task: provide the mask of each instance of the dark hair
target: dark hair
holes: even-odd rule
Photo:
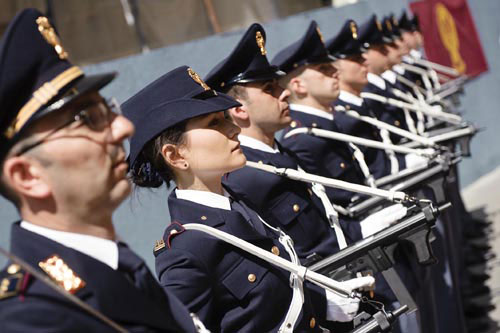
[[[172,169],[166,162],[162,154],[162,147],[166,144],[175,144],[177,145],[183,143],[185,129],[187,121],[184,121],[165,130],[155,138],[149,141],[144,147],[131,168],[130,174],[132,182],[139,187],[151,187],[155,188],[159,187],[165,182],[168,188],[170,181],[175,181],[175,176]]]

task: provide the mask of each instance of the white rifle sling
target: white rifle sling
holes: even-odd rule
[[[296,275],[301,279],[310,281],[320,287],[328,290],[344,297],[356,297],[357,295],[352,289],[339,282],[318,273],[310,271],[305,267],[297,264],[275,255],[270,252],[263,249],[243,240],[235,236],[209,226],[196,223],[184,224],[183,226],[186,230],[195,230],[206,233],[216,238],[228,243],[265,261]]]
[[[407,154],[414,154],[423,156],[432,157],[429,151],[421,149],[413,149],[406,147],[391,144],[362,138],[350,135],[345,134],[322,129],[314,128],[300,127],[302,128],[296,128],[288,132],[284,137],[285,139],[298,134],[305,134],[312,135],[329,139],[351,143],[368,147],[377,149],[381,149],[386,150],[388,149],[398,153]]]
[[[247,161],[246,165],[250,167],[281,176],[291,179],[313,184],[314,183],[322,184],[323,186],[330,187],[367,195],[380,197],[393,202],[399,202],[407,200],[410,197],[405,193],[400,191],[386,190],[368,187],[363,185],[355,184],[335,179],[315,175],[288,168],[277,168],[271,165]]]
[[[347,110],[341,106],[336,106],[334,110],[341,112],[345,112],[345,114],[349,116],[370,124],[380,129],[385,129],[390,132],[406,138],[420,143],[425,146],[432,147],[436,145],[431,139],[418,135],[412,133],[374,118],[367,116],[363,116],[355,111],[351,110]]]
[[[393,150],[385,150],[387,156],[388,156],[391,166],[391,174],[395,174],[399,172],[399,162]],[[380,135],[384,143],[388,144],[392,144],[389,133],[386,129],[381,129],[380,131]]]
[[[369,169],[369,168],[365,160],[363,152],[355,145],[353,143],[349,143],[349,145],[353,151],[353,155],[357,162],[365,178],[366,184],[371,187],[376,187],[375,184],[375,180]]]
[[[411,111],[415,112],[420,111],[429,117],[433,117],[456,125],[462,123],[462,119],[460,116],[442,111],[438,109],[439,108],[434,106],[426,107],[422,107],[421,105],[417,105],[401,101],[393,98],[389,98],[382,96],[376,94],[363,92],[360,96],[364,99],[369,99],[377,101],[381,103],[391,105],[402,109],[406,108]]]

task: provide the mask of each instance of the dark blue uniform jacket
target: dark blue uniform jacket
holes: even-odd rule
[[[224,182],[255,210],[262,216],[264,220],[274,226],[282,229],[293,239],[297,253],[302,259],[315,253],[323,258],[339,251],[335,233],[328,222],[324,208],[318,197],[312,191],[308,184],[290,179],[263,171],[248,167],[244,167],[227,175]],[[247,160],[271,165],[276,167],[298,169],[297,157],[294,153],[278,144],[281,153],[270,153],[244,146],[241,146]],[[347,218],[340,217],[340,221],[348,242],[361,239],[359,223]]]
[[[266,235],[257,232],[241,213],[207,206],[177,198],[174,190],[168,200],[172,223],[166,230],[163,237],[166,247],[155,252],[157,274],[161,284],[167,291],[173,293],[193,312],[197,313],[206,326],[213,332],[276,332],[281,324],[289,307],[292,296],[292,290],[289,285],[289,273],[235,247],[202,232],[183,229],[182,225],[189,223],[200,223],[231,234],[264,249],[275,252],[277,247],[280,256],[289,259],[285,250],[279,242],[275,233],[266,228]],[[310,285],[305,290],[306,300],[295,331],[316,331],[320,322],[326,317],[326,298],[323,290]],[[237,197],[231,192],[232,198]]]
[[[131,332],[196,332],[193,323],[187,310],[175,296],[165,293],[149,271],[143,278],[142,289],[138,289],[124,274],[89,256],[22,228],[16,223],[12,226],[11,241],[11,251],[32,266],[39,269],[38,263],[54,255],[58,255],[86,284],[83,288],[77,291],[74,295]],[[0,332],[115,332],[112,328],[78,307],[31,275],[22,271],[12,275],[5,270],[0,273],[0,280],[12,292],[6,297],[0,299]]]
[[[334,112],[334,120],[341,132],[363,138],[382,142],[382,138],[380,136],[380,131],[377,127],[357,119],[349,116],[342,112]],[[391,170],[391,163],[384,150],[380,149],[370,148],[361,145],[357,145],[363,153],[367,164],[373,177],[376,179],[389,175]],[[358,106],[339,99],[337,99],[334,105],[339,105],[344,107],[348,110],[353,110],[357,112],[361,115],[376,118],[375,113],[368,109],[365,104]],[[404,155],[396,154],[398,160],[400,171],[406,167]]]
[[[299,157],[302,168],[306,171],[313,174],[364,185],[364,176],[357,163],[354,159],[353,154],[347,143],[313,136],[306,134],[299,134],[286,139],[281,139],[281,144]],[[292,125],[284,130],[283,135],[294,128],[303,127],[313,127],[337,132],[341,132],[338,126],[331,120],[305,113],[291,110],[290,114],[293,119]],[[327,187],[326,191],[329,198],[333,203],[343,206],[347,206],[356,194],[352,192]]]

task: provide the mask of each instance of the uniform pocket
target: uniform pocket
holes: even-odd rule
[[[244,259],[239,262],[223,280],[222,283],[228,290],[231,294],[239,300],[242,300],[248,293],[259,285],[268,271],[267,268],[247,259]]]
[[[281,197],[275,204],[270,207],[270,212],[278,222],[282,225],[288,225],[292,221],[298,217],[304,210],[306,210],[310,203],[306,200],[293,192],[288,192]]]

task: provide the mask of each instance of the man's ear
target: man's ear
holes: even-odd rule
[[[45,178],[43,172],[43,168],[40,163],[31,158],[27,158],[26,156],[17,156],[13,157],[7,158],[3,166],[3,176],[9,187],[15,192],[29,198],[40,199],[46,198],[51,195],[52,192],[49,184]]]
[[[236,100],[243,105],[239,106],[228,109],[228,112],[231,117],[235,123],[240,123],[241,121],[245,122],[248,121],[249,117],[247,110],[246,104],[243,103],[245,102],[238,99]]]
[[[166,144],[162,146],[161,152],[166,163],[171,167],[175,169],[181,170],[185,170],[189,168],[189,165],[182,152],[179,145],[171,144]]]
[[[299,96],[307,94],[307,88],[305,84],[304,80],[302,80],[298,77],[295,77],[289,80],[288,89],[292,92],[297,96]]]

